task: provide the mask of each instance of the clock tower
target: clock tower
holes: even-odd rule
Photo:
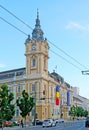
[[[25,43],[26,47],[26,53],[25,51],[26,59],[26,73],[27,77],[34,77],[32,78],[41,77],[46,77],[44,76],[48,77],[45,75],[48,75],[48,54],[49,46],[47,42],[47,41],[46,37],[44,40],[43,32],[40,25],[39,14],[37,10],[37,17],[35,27],[33,30],[32,34],[32,38],[31,39],[29,34],[28,37]]]
[[[37,15],[35,27],[32,32],[32,36],[31,38],[29,34],[28,37],[25,43],[26,49],[25,53],[26,59],[26,77],[27,85],[26,87],[29,94],[32,93],[36,94],[34,95],[36,104],[36,109],[35,109],[37,116],[40,119],[44,119],[45,117],[43,116],[47,115],[46,119],[48,116],[48,115],[44,113],[48,110],[46,110],[47,108],[45,101],[40,100],[47,96],[48,94],[48,89],[47,91],[48,87],[48,60],[49,56],[48,55],[49,47],[46,37],[44,40],[44,34],[41,28],[40,24],[39,15],[38,11],[37,10]],[[44,102],[44,106],[43,104]],[[42,114],[43,112],[44,114]]]

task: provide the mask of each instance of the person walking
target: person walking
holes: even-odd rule
[[[21,125],[23,129],[23,120],[21,120]]]

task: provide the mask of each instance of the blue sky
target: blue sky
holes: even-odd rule
[[[49,70],[51,73],[55,69],[57,73],[59,73],[64,79],[67,82],[72,86],[76,86],[79,87],[80,91],[80,95],[89,98],[89,76],[87,75],[82,75],[81,71],[84,70],[88,70],[89,68],[89,36],[89,0],[84,1],[84,0],[53,0],[43,0],[45,1],[39,0],[12,0],[0,0],[0,4],[10,11],[25,22],[26,23],[33,28],[34,28],[35,24],[35,20],[37,16],[37,7],[39,10],[39,16],[41,24],[41,27],[44,32],[44,37],[45,37],[59,48],[61,49],[69,55],[71,56],[84,66],[80,65],[74,61],[69,57],[63,53],[63,52],[56,48],[51,44],[49,42],[50,50],[51,50],[55,52],[62,56],[58,56],[53,53],[49,50]],[[24,44],[27,37],[27,36],[17,30],[6,23],[1,19],[0,20],[0,72],[3,71],[25,67],[26,62],[25,61],[25,44]],[[32,30],[27,27],[12,16],[0,7],[0,16],[26,33],[31,35],[32,31]],[[54,68],[57,66],[57,69]],[[78,67],[74,67],[74,65],[76,66]],[[63,59],[64,57],[66,60]],[[71,62],[72,64],[68,63]]]

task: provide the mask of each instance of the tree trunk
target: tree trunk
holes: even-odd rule
[[[2,130],[3,130],[4,124],[3,120],[2,123]]]
[[[26,115],[25,117],[25,128],[26,126]]]

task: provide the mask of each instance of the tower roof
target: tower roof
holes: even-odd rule
[[[36,40],[40,40],[40,41],[44,40],[43,34],[44,34],[42,30],[40,24],[39,15],[38,8],[37,10],[37,17],[35,27],[33,30],[32,35],[32,39]]]

